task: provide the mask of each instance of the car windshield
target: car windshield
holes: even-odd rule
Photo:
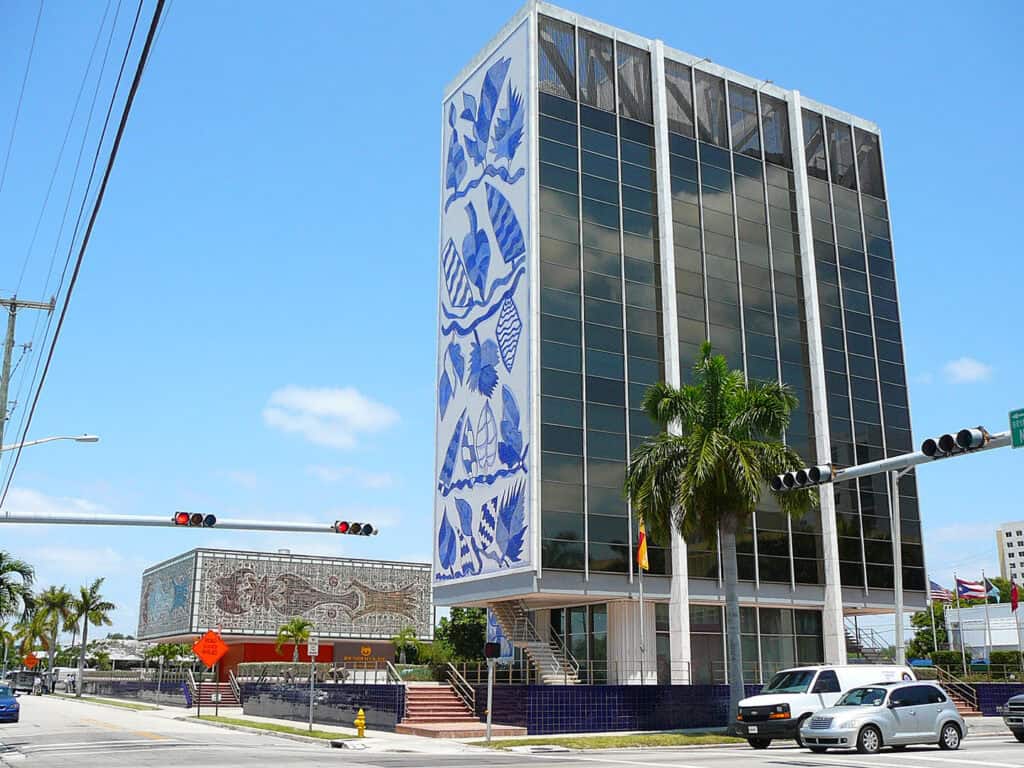
[[[5,685],[0,685],[0,698],[8,698],[12,696],[12,691],[10,687]]]
[[[794,670],[779,673],[774,676],[768,685],[763,689],[761,693],[802,693],[807,691],[816,673],[812,670]]]
[[[886,690],[882,688],[869,687],[851,689],[836,702],[835,706],[880,706],[885,698]]]

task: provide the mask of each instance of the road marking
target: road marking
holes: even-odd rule
[[[152,740],[166,740],[170,737],[155,733],[147,731],[131,731],[132,734],[140,736]]]
[[[958,764],[964,763],[979,764],[996,768],[1020,768],[1020,763],[1003,763],[993,762],[982,757],[977,753],[970,758],[957,758],[935,757],[928,755],[899,753],[899,760],[920,760]],[[813,761],[831,761],[835,764],[856,766],[862,768],[865,764],[863,758],[838,754],[814,755]],[[906,763],[886,763],[878,762],[872,756],[870,765],[874,768],[878,766],[885,768],[907,768]]]
[[[915,753],[905,754],[901,756],[906,759],[931,761],[947,763],[978,763],[978,757],[970,758],[938,757]],[[996,768],[1020,768],[1020,763],[998,763],[985,760],[984,765]]]
[[[533,753],[527,753],[529,757],[545,760],[567,760],[612,764],[617,765],[625,765],[642,766],[648,768],[666,768],[666,762],[648,762],[619,759],[607,759],[581,756],[577,753],[561,753],[548,755]],[[707,768],[707,766],[671,762],[672,768]],[[676,755],[666,755],[667,760],[671,760]],[[904,765],[897,768],[905,768]]]

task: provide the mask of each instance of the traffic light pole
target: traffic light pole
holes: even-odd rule
[[[148,527],[164,527],[181,528],[189,526],[176,525],[170,517],[159,516],[90,514],[78,513],[29,513],[5,512],[0,518],[0,523],[63,525],[135,526]],[[272,531],[337,534],[333,523],[307,523],[217,518],[215,528],[205,528],[201,530],[222,530]]]

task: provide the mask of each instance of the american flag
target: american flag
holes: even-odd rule
[[[930,592],[932,601],[947,602],[952,602],[954,598],[952,592],[933,581],[929,581]]]

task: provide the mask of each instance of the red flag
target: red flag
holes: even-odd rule
[[[1011,607],[1011,611],[1014,612],[1017,610],[1019,603],[1019,595],[1018,588],[1015,582],[1012,582],[1010,597]]]

